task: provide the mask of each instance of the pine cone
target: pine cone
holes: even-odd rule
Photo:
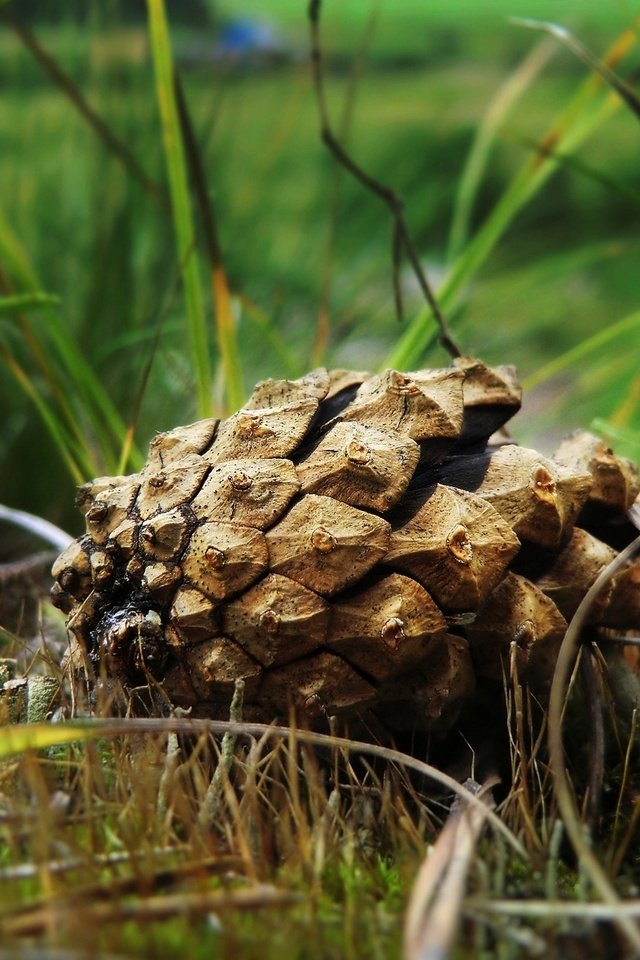
[[[460,359],[447,369],[380,375],[318,370],[299,380],[260,382],[243,408],[225,421],[205,420],[155,436],[143,471],[133,476],[98,479],[80,488],[78,499],[88,530],[54,564],[54,602],[69,615],[68,626],[96,672],[119,678],[128,686],[160,682],[171,701],[201,716],[226,717],[236,678],[245,679],[245,715],[259,719],[285,718],[292,706],[314,716],[374,714],[393,730],[444,728],[473,694],[476,677],[500,678],[515,643],[520,676],[544,693],[568,622],[594,579],[633,533],[625,515],[640,489],[637,469],[587,434],[572,436],[551,459],[495,436],[520,405],[520,391],[512,367],[489,368],[473,359]],[[640,569],[636,564],[619,574],[591,613],[594,629],[640,627]]]

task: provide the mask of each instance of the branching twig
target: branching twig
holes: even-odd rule
[[[406,223],[403,211],[403,202],[393,190],[370,175],[353,160],[333,134],[325,96],[319,28],[321,0],[310,0],[308,12],[310,22],[312,71],[323,141],[333,155],[362,185],[387,205],[393,219],[393,233],[392,256],[394,294],[396,308],[401,316],[401,296],[398,272],[401,248],[405,251],[423,294],[427,301],[438,326],[440,343],[453,358],[462,353],[451,337],[445,320],[422,265]]]

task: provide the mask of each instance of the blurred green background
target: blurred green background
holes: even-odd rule
[[[337,167],[321,142],[308,60],[308,27],[304,0],[167,0],[172,44],[202,155],[236,316],[244,389],[265,376],[299,375],[314,362],[376,370],[387,358],[422,305],[413,276],[403,267],[406,317],[402,325],[395,318],[390,263],[390,219],[384,206]],[[16,362],[47,410],[54,407],[25,330],[48,352],[52,317],[82,352],[142,449],[154,432],[197,417],[192,362],[186,342],[185,310],[171,217],[111,153],[30,53],[9,18],[0,21],[0,275],[4,293],[24,293],[26,263],[35,288],[59,297],[59,305],[29,313],[27,327],[15,313],[0,317],[1,502],[42,514],[75,532],[81,526],[72,506],[74,482],[29,394],[14,376]],[[510,112],[500,117],[486,166],[477,182],[468,234],[472,236],[494,213],[505,188],[587,77],[589,70],[561,45],[509,22],[510,15],[552,20],[569,28],[599,56],[635,25],[639,0],[325,0],[321,22],[329,103],[335,127],[361,166],[400,193],[418,250],[436,287],[452,266],[451,228],[469,151],[494,101],[533,49],[546,41],[550,54]],[[561,433],[599,417],[622,451],[638,453],[640,324],[633,322],[598,348],[590,339],[640,308],[639,272],[640,127],[630,111],[615,108],[512,221],[447,313],[463,349],[490,362],[514,362],[525,381],[556,357],[560,363],[541,377],[513,428],[518,439],[550,448]],[[149,176],[164,187],[167,179],[144,4],[106,0],[57,3],[13,0],[1,12],[21,19]],[[631,38],[619,72],[632,81],[640,68],[638,38]],[[447,361],[440,349],[429,349],[411,365],[439,365]],[[205,271],[201,285],[213,331],[213,309]],[[110,470],[97,444],[92,466]],[[588,346],[571,361],[562,356],[581,344]],[[325,343],[319,322],[323,315],[329,324]],[[219,360],[212,333],[212,362]]]

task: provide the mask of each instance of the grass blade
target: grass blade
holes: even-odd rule
[[[68,99],[109,151],[122,163],[132,177],[140,183],[145,190],[158,201],[164,205],[166,199],[160,187],[142,168],[127,146],[110,128],[88,102],[79,88],[62,69],[55,59],[41,44],[29,28],[12,15],[8,15],[7,19],[14,31],[48,76]]]
[[[553,49],[551,43],[542,43],[533,49],[512,73],[492,101],[476,134],[460,179],[456,196],[447,256],[447,262],[453,262],[459,256],[468,238],[470,221],[477,192],[485,172],[489,157],[499,129],[508,114],[549,60]]]
[[[243,293],[239,293],[238,300],[244,315],[260,333],[264,338],[265,342],[269,344],[277,355],[283,366],[288,377],[295,378],[301,374],[300,364],[284,339],[279,333],[262,308]]]
[[[619,108],[620,102],[617,96],[611,95],[602,96],[604,81],[597,73],[586,80],[542,140],[539,151],[516,174],[505,190],[489,216],[453,265],[438,293],[438,297],[443,311],[451,313],[464,287],[479,270],[517,214],[539,191],[559,166],[559,159],[547,154],[549,144],[565,153],[576,148]],[[438,337],[431,311],[426,306],[414,318],[382,366],[408,370],[419,364],[424,352]],[[634,30],[626,30],[607,53],[606,62],[613,65],[626,56],[638,38]]]
[[[75,436],[75,448],[84,450],[80,458],[87,470],[84,480],[105,468],[113,469],[117,461],[116,448],[123,442],[126,432],[124,423],[104,388],[72,337],[53,304],[40,303],[42,318],[34,324],[23,315],[19,317],[23,341],[27,346],[60,408],[58,414],[47,406],[47,427],[52,428],[52,418],[59,418],[58,429],[52,435],[57,444],[64,435]],[[0,210],[0,262],[6,264],[13,280],[24,289],[22,293],[14,294],[8,279],[4,278],[2,288],[11,298],[40,296],[40,283],[23,246]],[[9,356],[19,367],[19,362],[6,346],[1,356],[7,363]],[[74,413],[74,401],[78,404],[79,415]],[[35,400],[34,391],[28,390],[30,397]],[[29,379],[23,370],[27,384]],[[96,446],[100,454],[96,458]],[[91,427],[87,431],[87,420]]]
[[[0,297],[0,316],[11,316],[16,313],[20,313],[27,310],[33,310],[48,306],[57,306],[61,302],[57,296],[40,291],[34,291],[36,292],[3,297]]]
[[[0,356],[21,387],[33,402],[71,475],[75,483],[79,485],[91,474],[91,467],[82,457],[81,451],[77,451],[75,456],[72,452],[74,445],[59,419],[52,410],[23,368],[7,351],[0,347]]]
[[[576,156],[557,151],[551,146],[537,143],[532,139],[513,137],[513,142],[519,143],[532,151],[543,152],[545,156],[554,157],[560,165],[579,173],[586,178],[615,194],[631,201],[636,204],[640,204],[640,191],[617,181],[588,164]]]
[[[217,343],[222,363],[223,383],[228,413],[242,406],[244,395],[235,320],[233,313],[231,294],[223,261],[214,208],[208,192],[202,157],[181,82],[176,76],[175,84],[176,102],[195,195],[197,199],[211,274],[211,283],[217,331]]]
[[[567,29],[555,23],[522,18],[510,18],[511,23],[529,29],[546,32],[561,42],[579,59],[604,79],[606,83],[620,95],[639,120],[640,118],[640,101],[631,87],[593,54]]]
[[[184,149],[175,95],[173,61],[164,0],[147,0],[147,4],[151,44],[166,163],[168,174],[174,227],[179,262],[183,278],[192,359],[196,380],[197,405],[200,416],[209,417],[212,411],[212,378],[207,329],[200,281],[195,232],[192,218]]]
[[[597,332],[587,339],[582,341],[564,353],[556,357],[523,381],[523,389],[530,390],[593,353],[598,352],[607,344],[619,337],[630,333],[640,327],[640,310]]]

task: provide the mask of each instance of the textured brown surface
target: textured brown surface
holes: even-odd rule
[[[599,439],[583,433],[567,438],[553,458],[491,436],[519,409],[519,389],[513,367],[488,368],[473,358],[460,358],[447,369],[370,376],[360,372],[318,370],[297,381],[265,381],[257,386],[243,408],[225,421],[205,420],[154,437],[144,469],[134,477],[99,478],[79,489],[78,504],[86,519],[86,535],[70,546],[54,564],[54,601],[69,614],[69,628],[95,671],[114,675],[130,686],[160,681],[170,700],[199,714],[226,718],[236,678],[245,680],[245,714],[262,719],[284,718],[293,705],[314,722],[329,715],[374,716],[392,731],[426,730],[450,725],[481,677],[498,680],[514,661],[520,677],[542,692],[548,684],[567,623],[597,575],[633,535],[624,513],[638,496],[638,469],[615,456]],[[640,629],[640,567],[623,569],[591,610],[593,628]]]

